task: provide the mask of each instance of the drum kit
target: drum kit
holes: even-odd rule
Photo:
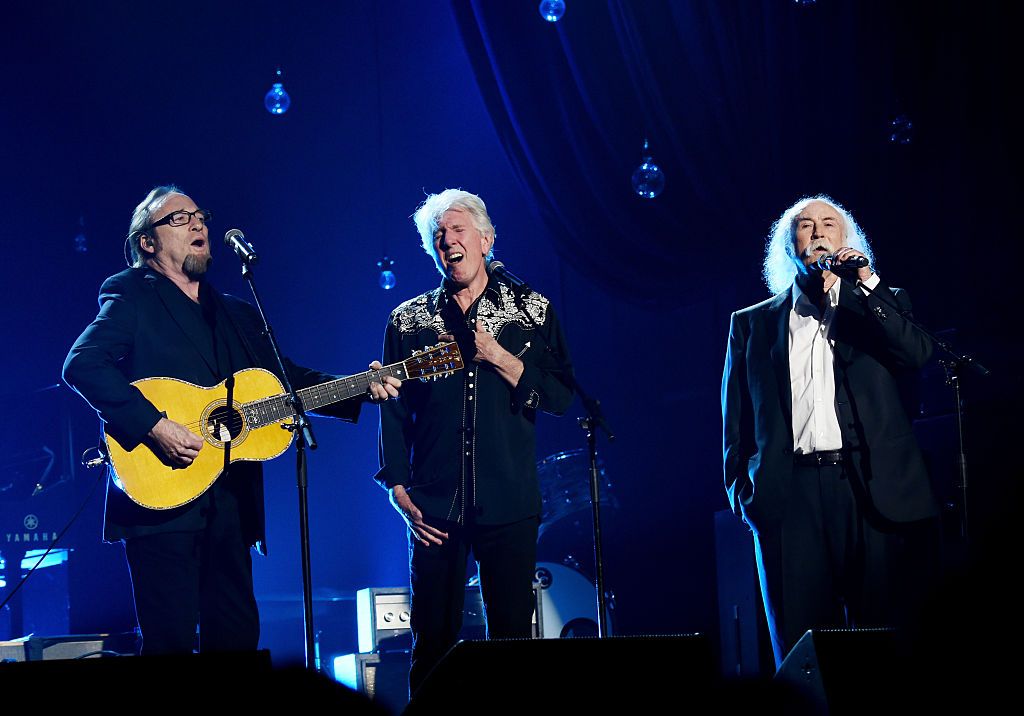
[[[593,574],[594,540],[590,491],[590,458],[586,448],[552,454],[537,463],[543,506],[538,541],[538,562],[534,581],[543,591],[542,607],[544,638],[598,636],[596,592]],[[617,509],[618,505],[602,461],[597,458],[597,471],[600,488],[600,508],[603,513]],[[606,612],[606,625],[611,622]]]

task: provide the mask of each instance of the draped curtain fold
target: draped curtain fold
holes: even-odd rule
[[[770,221],[803,193],[841,193],[851,189],[850,170],[871,164],[885,148],[884,118],[864,115],[859,95],[868,87],[872,98],[885,105],[893,90],[881,28],[871,30],[878,45],[864,54],[855,11],[842,7],[805,9],[791,2],[775,0],[719,2],[680,0],[570,2],[564,19],[553,25],[540,19],[535,3],[453,0],[454,13],[482,95],[517,178],[544,220],[561,257],[608,291],[637,299],[673,303],[688,299],[684,285],[702,290],[734,271],[737,259],[756,267]],[[642,200],[632,192],[631,174],[640,163],[643,138],[649,138],[653,159],[666,174],[665,190],[656,200]]]

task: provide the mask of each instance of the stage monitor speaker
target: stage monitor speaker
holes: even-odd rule
[[[522,639],[458,642],[426,678],[403,713],[408,716],[427,714],[474,714],[493,708],[506,712],[539,713],[603,712],[627,704],[631,713],[659,713],[669,706],[705,704],[716,678],[710,641],[702,633],[660,636],[629,636],[530,640]]]
[[[898,671],[899,644],[894,629],[835,629],[807,631],[785,657],[775,676],[775,681],[785,686],[788,691],[787,701],[793,713],[822,714],[836,715],[841,714],[869,713],[892,701],[895,675]]]

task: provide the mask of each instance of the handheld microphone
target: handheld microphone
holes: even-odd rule
[[[869,262],[867,258],[862,256],[853,256],[848,258],[839,264],[834,263],[835,257],[833,254],[828,254],[818,259],[815,265],[821,271],[839,272],[852,271],[869,266]]]
[[[252,246],[246,240],[242,231],[238,229],[231,229],[224,235],[224,243],[232,249],[243,263],[247,265],[255,265],[258,261],[258,256]]]
[[[495,276],[503,280],[511,286],[514,291],[521,293],[529,293],[531,290],[528,284],[507,269],[501,261],[493,260],[487,266],[487,273]]]

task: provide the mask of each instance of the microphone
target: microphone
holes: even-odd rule
[[[243,263],[247,265],[255,265],[258,261],[258,256],[252,246],[246,240],[242,231],[238,229],[231,229],[224,235],[224,243],[232,249]]]
[[[493,260],[487,266],[487,273],[495,276],[509,284],[514,291],[521,293],[529,293],[531,290],[527,283],[509,271],[501,261]]]
[[[834,273],[839,272],[852,271],[869,266],[869,262],[867,258],[862,256],[853,256],[846,259],[840,264],[834,264],[834,254],[828,254],[818,259],[815,265],[820,271],[830,271]]]

